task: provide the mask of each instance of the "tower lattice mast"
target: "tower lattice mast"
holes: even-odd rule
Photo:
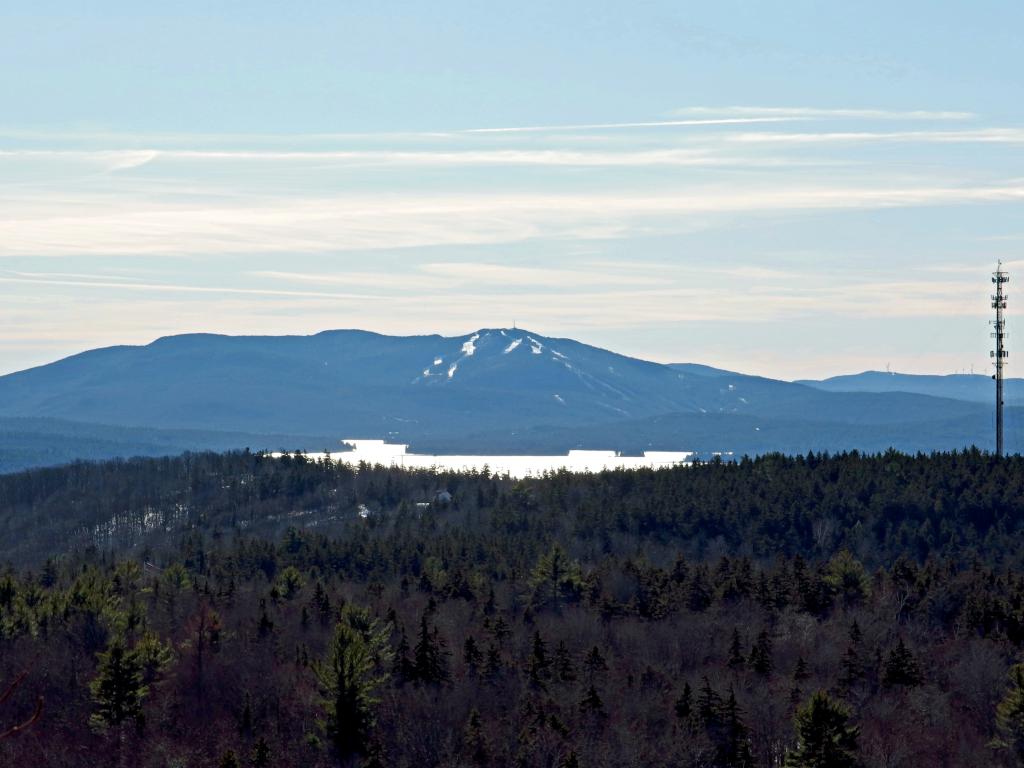
[[[1000,261],[993,275],[992,281],[995,286],[995,293],[992,297],[992,307],[996,312],[996,317],[994,321],[990,321],[995,328],[991,335],[995,340],[995,350],[990,352],[995,370],[993,377],[996,383],[996,456],[1002,456],[1004,451],[1004,432],[1003,415],[1004,397],[1003,393],[1004,385],[1003,378],[1005,365],[1009,352],[1003,347],[1006,336],[1004,314],[1008,298],[1004,292],[1004,286],[1009,280],[1008,273],[1003,270]]]

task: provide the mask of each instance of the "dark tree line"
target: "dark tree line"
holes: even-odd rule
[[[648,766],[758,767],[849,766],[1006,766],[1024,764],[1024,573],[1019,542],[1021,462],[969,452],[910,457],[898,454],[780,457],[668,470],[556,475],[530,480],[343,466],[245,453],[74,465],[0,477],[0,556],[16,564],[0,574],[0,693],[0,735],[0,765],[39,766]]]

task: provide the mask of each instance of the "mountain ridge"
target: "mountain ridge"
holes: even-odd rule
[[[761,452],[772,449],[765,436],[776,433],[789,451],[805,445],[828,449],[891,446],[917,450],[985,446],[991,405],[978,398],[942,397],[943,388],[930,382],[931,391],[870,391],[871,382],[852,379],[789,382],[691,363],[662,364],[624,355],[567,338],[551,337],[524,329],[483,328],[470,334],[393,336],[357,329],[333,329],[307,335],[247,336],[201,333],[164,336],[145,345],[119,345],[91,350],[0,377],[0,418],[42,418],[142,430],[185,430],[256,435],[325,435],[379,438],[421,446],[448,446],[470,451],[493,444],[515,449],[517,436],[533,450],[562,450],[579,442],[574,433],[610,449],[649,445],[655,437],[663,449]],[[908,388],[925,386],[914,378],[898,380]],[[669,446],[673,433],[667,424],[678,424],[677,440]],[[705,416],[717,417],[713,433]]]

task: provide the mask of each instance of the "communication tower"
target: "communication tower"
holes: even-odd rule
[[[991,335],[995,340],[995,349],[990,352],[995,370],[993,377],[996,383],[996,456],[1002,456],[1004,448],[1004,433],[1003,414],[1004,398],[1003,394],[1004,384],[1003,380],[1004,368],[1009,353],[1004,347],[1004,342],[1007,335],[1005,329],[1004,310],[1006,309],[1007,297],[1004,291],[1004,286],[1009,280],[1008,273],[1003,270],[1000,260],[992,278],[992,282],[995,286],[995,294],[991,296],[992,306],[995,310],[996,314],[995,320],[989,322],[995,327]]]

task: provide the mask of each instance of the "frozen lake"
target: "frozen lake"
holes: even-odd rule
[[[306,454],[312,459],[323,458],[329,455],[332,460],[351,464],[366,463],[417,469],[438,469],[456,471],[480,471],[487,467],[492,473],[520,478],[564,469],[573,472],[596,472],[612,469],[653,468],[674,466],[688,462],[694,454],[690,452],[649,451],[640,456],[620,456],[616,451],[574,450],[560,456],[496,455],[434,455],[409,453],[405,444],[390,444],[380,440],[346,439],[342,443],[353,446],[351,451]]]

